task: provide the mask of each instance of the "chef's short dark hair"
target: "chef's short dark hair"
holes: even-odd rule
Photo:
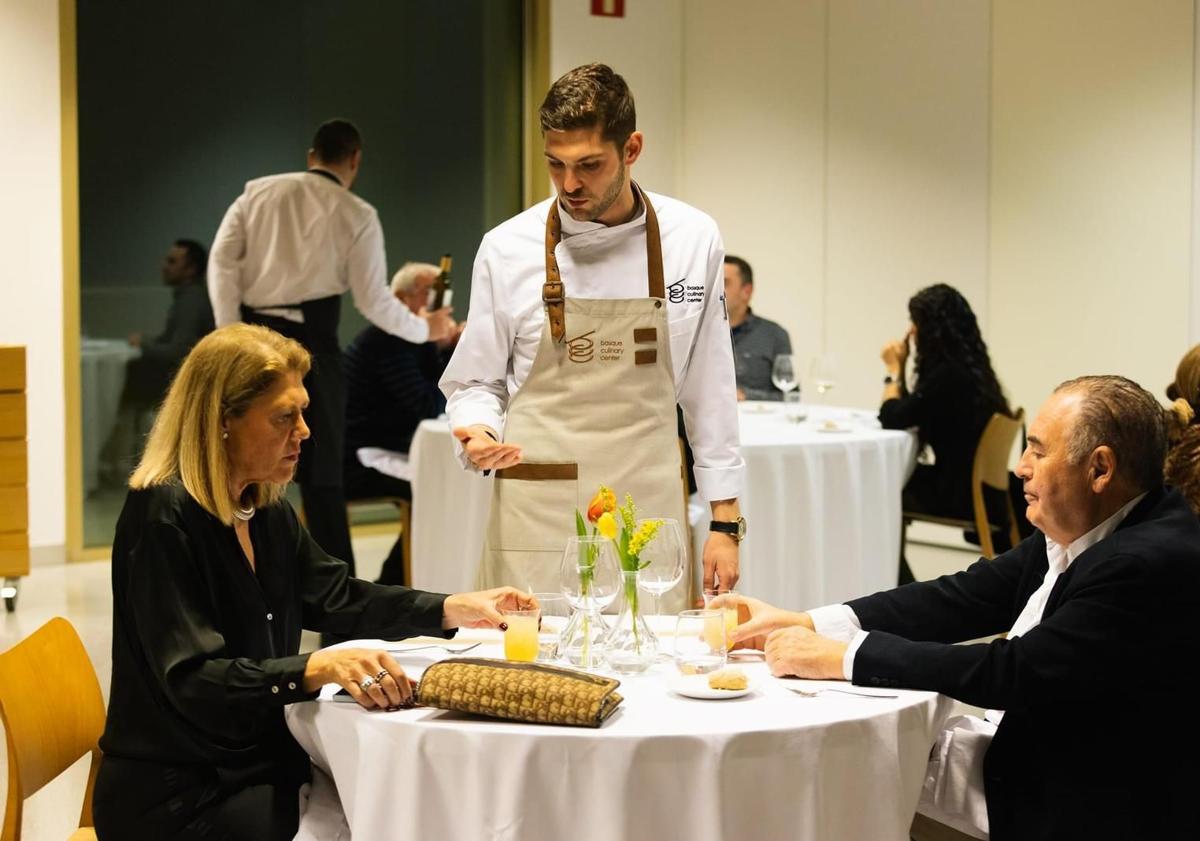
[[[540,125],[543,134],[548,131],[565,131],[598,127],[604,140],[613,142],[620,151],[636,128],[636,112],[633,98],[624,79],[605,64],[593,63],[574,68],[552,84],[539,110]]]
[[[362,140],[360,132],[353,123],[342,119],[330,119],[319,126],[312,141],[312,150],[320,161],[327,164],[339,164],[346,161],[362,148]]]

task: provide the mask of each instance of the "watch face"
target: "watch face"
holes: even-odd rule
[[[746,522],[743,517],[739,517],[736,522],[737,526],[737,536],[739,541],[744,538],[746,531]]]

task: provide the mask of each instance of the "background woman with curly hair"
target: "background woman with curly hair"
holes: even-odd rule
[[[1170,446],[1165,465],[1165,481],[1183,494],[1195,512],[1200,515],[1200,424],[1196,413],[1200,406],[1200,345],[1196,345],[1186,354],[1178,365],[1174,382],[1167,389],[1167,397],[1174,401],[1168,412],[1168,427]]]
[[[887,369],[879,417],[884,429],[917,428],[921,447],[927,446],[934,452],[934,464],[919,464],[903,491],[903,509],[940,516],[967,519],[973,517],[970,482],[975,446],[993,412],[1010,412],[971,307],[958,291],[942,283],[921,290],[907,302],[912,325],[905,338],[885,344],[880,355]],[[906,382],[905,371],[910,339],[915,347],[915,382],[910,390]],[[1004,512],[1004,492],[994,492],[994,502],[983,489],[989,511]],[[914,580],[909,566],[902,557],[899,578],[901,584]]]

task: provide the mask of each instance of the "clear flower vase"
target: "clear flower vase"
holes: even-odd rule
[[[559,655],[572,665],[586,670],[599,668],[604,664],[606,644],[605,638],[609,629],[601,617],[599,609],[575,609],[561,635],[559,645]]]
[[[605,638],[606,658],[612,670],[622,673],[641,673],[656,661],[659,645],[657,638],[650,629],[639,607],[638,571],[622,571],[623,599],[621,610]]]

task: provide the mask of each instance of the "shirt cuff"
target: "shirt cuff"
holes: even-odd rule
[[[858,631],[850,643],[843,657],[843,676],[846,681],[853,682],[853,672],[854,662],[857,652],[867,638],[869,633],[865,631]]]
[[[744,478],[744,462],[734,467],[718,468],[707,468],[696,465],[694,469],[698,493],[702,500],[706,502],[739,498],[742,494]]]
[[[310,654],[306,653],[271,660],[266,668],[269,684],[268,690],[273,700],[282,705],[313,699],[317,693],[305,691],[303,680]]]
[[[812,620],[815,632],[821,636],[841,642],[851,642],[861,630],[861,625],[852,609],[846,604],[833,604],[809,610],[808,614]]]

